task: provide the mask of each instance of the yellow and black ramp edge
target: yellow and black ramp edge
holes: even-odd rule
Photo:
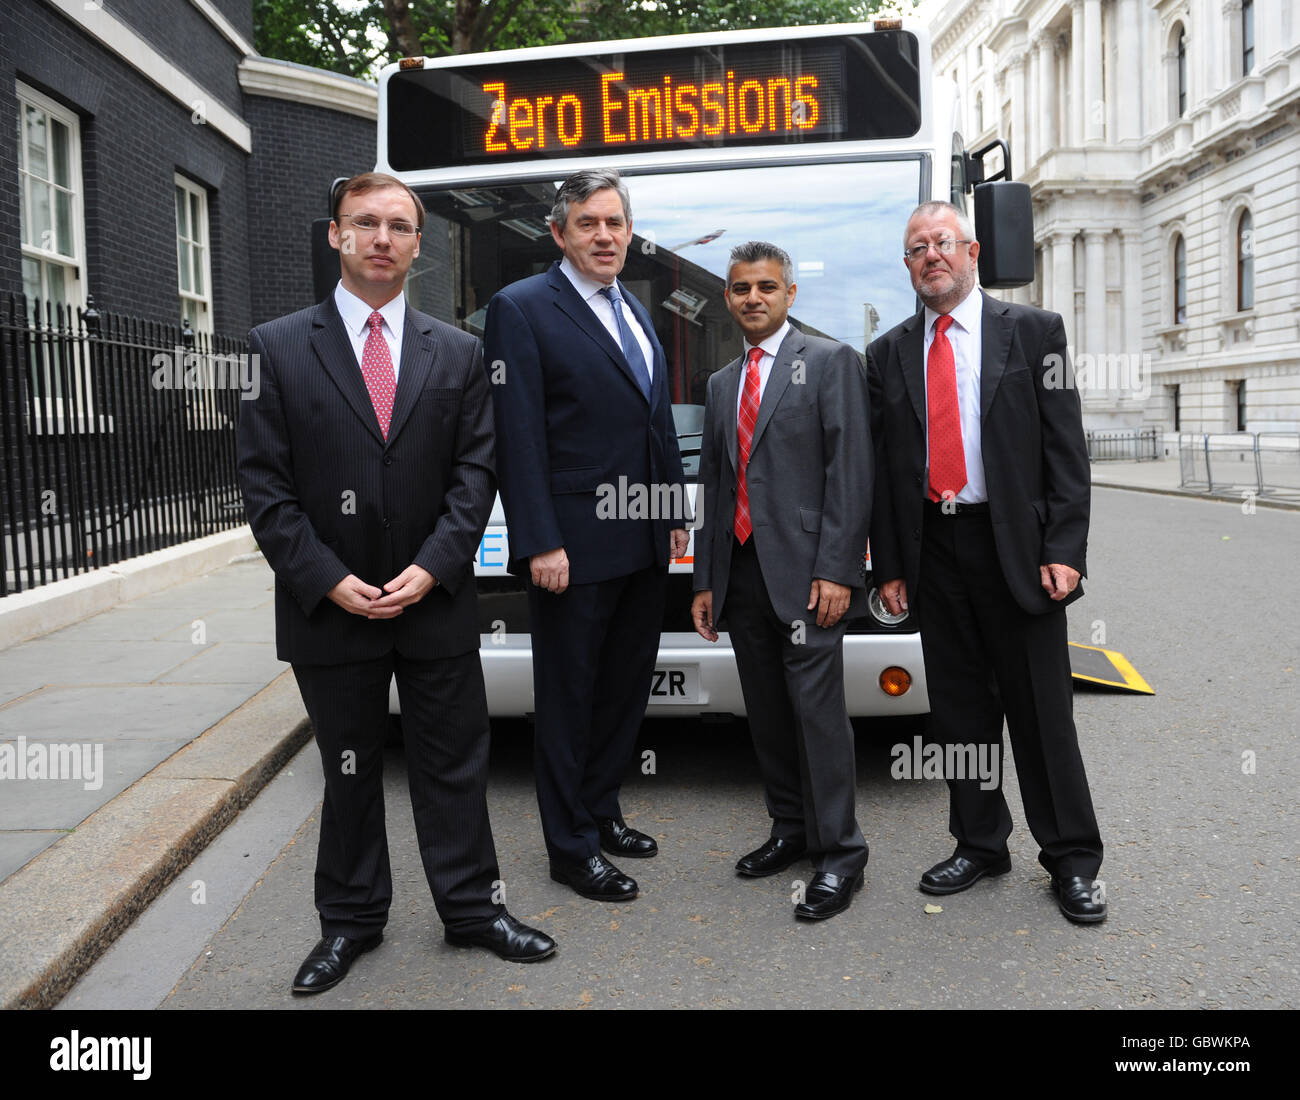
[[[1151,695],[1155,692],[1124,655],[1116,651],[1070,642],[1069,647],[1072,677],[1076,684],[1083,683],[1095,689]]]

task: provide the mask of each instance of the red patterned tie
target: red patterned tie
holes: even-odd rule
[[[928,356],[927,373],[927,393],[929,456],[929,498],[934,501],[943,500],[946,491],[954,498],[967,483],[967,472],[964,454],[956,381],[954,352],[944,331],[953,323],[951,315],[941,315],[935,323],[935,333]]]
[[[383,437],[386,441],[391,418],[395,391],[395,374],[388,344],[382,333],[383,318],[380,312],[375,311],[370,314],[367,322],[369,330],[363,349],[361,368]]]
[[[742,545],[747,541],[752,532],[746,474],[759,407],[759,385],[760,381],[759,364],[764,351],[756,346],[749,351],[745,382],[738,416],[738,479],[734,526],[735,536]]]

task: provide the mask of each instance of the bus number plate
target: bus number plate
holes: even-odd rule
[[[699,667],[692,665],[657,667],[653,671],[649,700],[649,704],[698,704],[700,695],[700,684]]]

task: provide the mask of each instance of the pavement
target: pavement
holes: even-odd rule
[[[59,1002],[78,979],[264,788],[312,735],[291,671],[275,657],[273,638],[273,575],[261,556],[244,554],[200,576],[126,602],[69,626],[3,649],[0,666],[0,1008],[50,1008]],[[1243,495],[1180,490],[1178,461],[1095,464],[1094,486],[1243,502]],[[1300,502],[1258,498],[1260,507],[1300,508]]]

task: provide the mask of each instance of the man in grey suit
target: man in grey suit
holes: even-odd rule
[[[775,874],[808,854],[816,872],[794,914],[820,920],[844,911],[863,884],[869,849],[856,822],[853,734],[844,699],[842,642],[846,615],[862,611],[865,598],[860,565],[868,534],[873,462],[865,381],[859,356],[845,344],[799,332],[786,318],[797,292],[790,256],[767,242],[748,242],[731,251],[725,296],[729,309],[745,335],[745,354],[709,379],[701,457],[702,525],[696,537],[692,618],[701,637],[716,642],[719,622],[730,632],[772,826],[769,840],[736,863],[738,873],[754,877]]]
[[[425,210],[414,192],[392,176],[366,172],[336,189],[329,241],[340,253],[341,281],[320,304],[257,327],[249,335],[261,382],[259,397],[242,408],[238,427],[240,484],[251,529],[276,576],[276,634],[279,659],[291,662],[321,755],[326,780],[314,887],[322,937],[301,966],[291,988],[298,994],[319,993],[342,982],[356,958],[381,943],[393,892],[384,820],[382,776],[390,683],[397,678],[413,812],[423,866],[450,944],[485,947],[510,961],[533,962],[554,952],[554,940],[514,919],[504,907],[486,800],[489,723],[481,666],[473,562],[495,495],[491,403],[478,339],[407,306],[402,289],[418,248]]]

